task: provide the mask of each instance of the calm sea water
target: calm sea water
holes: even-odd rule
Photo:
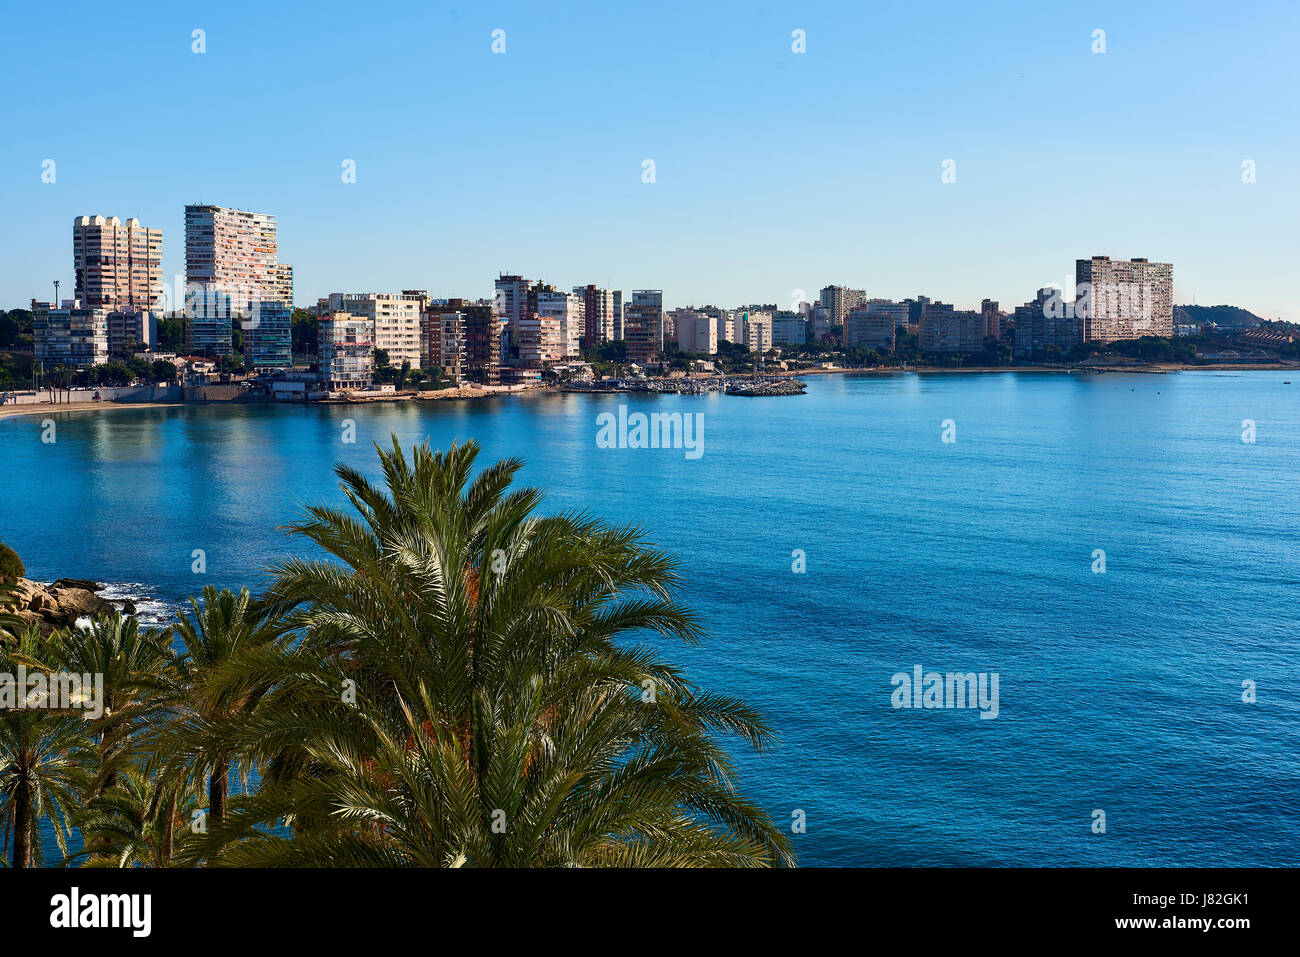
[[[685,600],[706,616],[711,640],[673,654],[703,686],[740,695],[765,713],[782,737],[766,756],[740,755],[744,787],[782,823],[801,809],[808,829],[794,838],[803,865],[1300,865],[1300,609],[1300,383],[1285,385],[1286,372],[1137,375],[970,374],[811,377],[806,397],[774,398],[541,395],[468,403],[414,403],[361,407],[191,407],[57,416],[57,443],[41,444],[38,417],[0,421],[0,536],[21,553],[33,578],[90,577],[160,601],[157,614],[205,585],[259,584],[269,560],[306,547],[277,529],[310,502],[340,500],[331,467],[340,460],[377,472],[371,442],[478,439],[488,458],[523,456],[523,481],[548,488],[547,508],[583,507],[613,522],[636,522],[685,564]],[[597,413],[628,410],[702,412],[704,456],[690,461],[681,451],[597,449]],[[893,709],[891,677],[919,665],[927,671],[998,673],[999,716],[982,721],[977,710]],[[206,550],[207,575],[190,572],[193,549]],[[355,420],[357,443],[341,442],[343,419]],[[1254,420],[1258,441],[1242,443],[1244,419]],[[1258,702],[1242,703],[1245,680],[1256,682]],[[1093,833],[1094,809],[1106,812],[1106,833]],[[956,442],[940,441],[946,419],[956,423]],[[1106,573],[1093,573],[1095,549],[1105,550]],[[806,573],[791,571],[795,549],[806,555]]]

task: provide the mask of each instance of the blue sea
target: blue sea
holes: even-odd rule
[[[142,614],[159,620],[205,584],[258,586],[268,562],[308,547],[280,530],[309,503],[342,501],[330,468],[341,461],[378,473],[372,443],[479,440],[488,460],[515,454],[527,460],[521,480],[547,489],[546,510],[582,508],[613,522],[633,522],[682,561],[684,600],[704,616],[710,636],[703,646],[670,650],[701,686],[738,695],[763,712],[781,737],[773,751],[757,756],[734,744],[743,787],[780,822],[807,821],[794,843],[802,865],[1300,865],[1300,387],[1278,371],[1079,375],[1032,373],[809,376],[806,396],[771,398],[542,394],[467,402],[298,407],[212,406],[55,414],[56,442],[41,443],[41,415],[0,421],[0,536],[25,558],[31,578],[93,577],[140,601]],[[596,417],[623,404],[632,411],[701,413],[703,455],[691,459],[680,449],[598,448]],[[927,672],[998,675],[998,716],[983,719],[978,708],[894,708],[894,675]],[[206,552],[206,574],[192,572],[194,549]],[[355,423],[355,443],[344,443],[345,419]]]

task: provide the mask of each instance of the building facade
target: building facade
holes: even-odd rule
[[[1083,340],[1104,342],[1148,336],[1173,337],[1173,311],[1172,264],[1151,262],[1144,258],[1128,260],[1113,260],[1104,255],[1076,261],[1076,296],[1073,313],[1082,320]]]
[[[352,315],[345,312],[336,312],[323,316],[318,322],[319,368],[322,384],[331,391],[367,390],[373,382],[374,326],[372,319]]]
[[[109,310],[103,307],[89,308],[77,300],[66,300],[61,304],[32,300],[35,360],[47,371],[57,366],[86,368],[106,362],[109,356]]]
[[[375,348],[386,352],[390,366],[399,367],[408,362],[412,369],[421,368],[422,346],[422,327],[421,316],[424,300],[420,293],[407,294],[367,293],[354,294],[332,293],[327,299],[327,312],[344,312],[371,320],[374,325],[373,333]]]
[[[621,331],[621,320],[616,321],[616,303],[621,305],[621,292],[605,289],[590,284],[586,286],[574,287],[573,292],[581,296],[583,300],[585,326],[583,336],[584,346],[591,348],[615,341]]]
[[[231,324],[237,319],[258,324],[257,314],[263,303],[292,303],[292,273],[278,261],[277,221],[273,215],[210,205],[187,205],[185,209],[186,265],[186,343],[191,353],[209,356],[228,355],[231,351]]]
[[[627,356],[630,361],[642,364],[655,359],[664,347],[664,316],[662,290],[633,290],[631,301],[624,304],[624,337],[627,347]]]
[[[519,319],[512,323],[515,327],[515,346],[518,351],[518,364],[524,368],[541,369],[567,358],[567,345],[562,331],[561,320],[555,316],[542,316],[534,314]]]
[[[716,355],[718,346],[718,329],[715,317],[706,312],[695,310],[678,310],[676,321],[678,349],[685,353],[705,355]]]
[[[774,345],[802,345],[807,339],[808,324],[805,315],[799,312],[778,311],[773,318],[772,329],[772,340]]]
[[[980,313],[972,311],[958,311],[950,304],[932,301],[921,315],[920,347],[924,352],[978,353],[983,351],[984,320]]]
[[[845,347],[882,350],[891,352],[895,349],[897,328],[900,323],[899,312],[901,307],[903,326],[906,321],[906,308],[904,304],[880,300],[851,308],[845,317],[842,341]]]
[[[503,325],[494,303],[460,310],[464,316],[465,369],[467,378],[488,385],[499,385],[501,381],[500,372],[500,362],[503,334]]]
[[[1065,313],[1073,311],[1061,308],[1061,294],[1059,288],[1045,287],[1038,291],[1036,299],[1017,307],[1012,314],[1013,331],[1012,335],[1013,355],[1018,358],[1033,360],[1058,357],[1068,352],[1081,341],[1081,322],[1079,318]]]
[[[130,313],[154,313],[162,309],[163,286],[161,261],[162,251],[162,230],[143,227],[138,219],[132,217],[123,222],[118,217],[76,216],[73,231],[75,298],[86,308],[101,308]]]
[[[287,369],[292,367],[291,306],[287,301],[262,302],[254,319],[243,321],[243,341],[245,365],[254,370]]]
[[[586,333],[585,296],[574,292],[566,293],[552,287],[536,293],[536,314],[541,317],[558,319],[560,326],[560,334],[564,350],[564,356],[568,358],[579,358],[581,354],[581,343]]]
[[[831,327],[842,326],[849,310],[864,303],[866,299],[865,291],[836,285],[832,285],[823,288],[820,293],[819,300],[821,305],[826,307]]]
[[[773,344],[772,333],[772,317],[771,313],[742,310],[735,320],[735,329],[736,341],[744,346],[751,353],[765,353],[771,349]]]

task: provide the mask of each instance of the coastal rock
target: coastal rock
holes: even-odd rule
[[[80,619],[114,611],[118,606],[95,593],[103,586],[94,582],[76,579],[61,579],[47,586],[26,578],[18,580],[14,587],[12,597],[3,603],[3,609],[29,625],[34,625],[44,632],[74,625]]]

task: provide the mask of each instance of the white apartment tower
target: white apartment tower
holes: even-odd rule
[[[75,298],[86,308],[106,308],[112,311],[143,313],[161,309],[163,290],[161,259],[162,249],[162,230],[143,227],[138,219],[130,218],[124,222],[118,218],[94,215],[75,217],[73,232]]]

